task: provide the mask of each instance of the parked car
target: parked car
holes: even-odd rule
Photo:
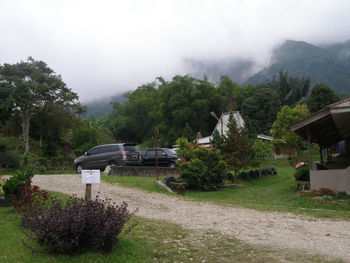
[[[159,166],[163,166],[174,167],[176,166],[176,160],[178,159],[177,155],[175,151],[169,148],[147,148],[149,149],[144,149],[140,151],[141,153],[141,165],[156,166],[157,156],[158,158],[158,162]]]
[[[74,166],[77,172],[81,174],[81,170],[86,169],[104,169],[107,165],[111,165],[113,164],[122,166],[129,165],[140,165],[141,161],[140,156],[139,149],[136,144],[126,143],[119,143],[117,144],[110,144],[95,146],[89,150],[83,155],[74,160]]]

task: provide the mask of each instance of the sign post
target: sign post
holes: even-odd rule
[[[82,170],[82,184],[86,184],[85,195],[85,199],[86,201],[90,199],[91,199],[92,184],[99,184],[100,182],[100,170]]]

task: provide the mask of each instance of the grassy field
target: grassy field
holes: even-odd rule
[[[261,210],[289,212],[319,217],[336,218],[350,219],[350,205],[337,204],[317,203],[312,201],[310,196],[298,196],[295,192],[296,182],[293,177],[294,169],[288,166],[288,160],[278,160],[263,164],[266,166],[272,164],[278,167],[278,175],[272,175],[264,177],[260,180],[247,181],[241,182],[246,187],[241,189],[222,189],[218,191],[210,192],[195,191],[189,190],[182,197],[202,201],[210,201],[221,204],[233,205]],[[160,189],[154,184],[155,178],[147,177],[138,177],[102,176],[102,179],[111,183],[117,183],[121,185],[141,189],[152,192],[160,192],[169,194],[163,190]]]
[[[225,263],[238,262],[307,262],[343,262],[335,260],[328,260],[320,256],[310,256],[303,253],[299,252],[249,245],[243,242],[211,232],[195,232],[182,229],[178,226],[161,221],[144,219],[139,217],[134,217],[128,225],[137,224],[132,230],[133,231],[121,234],[120,239],[119,246],[110,253],[106,254],[96,251],[91,251],[80,254],[68,256],[48,254],[43,247],[40,247],[26,237],[21,230],[20,217],[16,214],[12,208],[0,208],[0,262],[5,263],[44,263],[59,262],[88,263],[111,262],[115,263],[182,262],[220,262]],[[23,242],[28,243],[32,248],[23,245]]]

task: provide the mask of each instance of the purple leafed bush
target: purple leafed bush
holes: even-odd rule
[[[38,241],[39,244],[47,246],[50,252],[68,254],[80,251],[83,248],[95,248],[107,252],[111,251],[117,244],[119,235],[124,225],[132,215],[128,210],[125,201],[120,206],[113,203],[108,199],[102,199],[98,197],[87,201],[76,197],[71,197],[66,202],[62,202],[54,198],[50,198],[48,202],[39,204],[25,214],[24,216],[28,226],[34,234],[34,238]]]

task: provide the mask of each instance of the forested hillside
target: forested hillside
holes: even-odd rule
[[[85,104],[87,108],[86,116],[95,116],[97,117],[104,116],[108,113],[112,112],[114,106],[110,103],[113,102],[119,102],[121,103],[126,101],[126,99],[122,94],[119,94],[115,95],[111,95],[110,97],[106,97],[101,99],[90,101]]]
[[[310,78],[311,84],[322,83],[331,86],[336,93],[350,94],[350,40],[341,44],[337,44],[326,46],[315,46],[305,42],[291,41],[292,40],[284,42],[284,44],[275,50],[271,61],[271,65],[267,67],[250,78],[246,83],[255,84],[264,82],[271,79],[278,74],[279,70],[285,70],[291,75],[301,77],[306,77]]]
[[[289,75],[301,78],[306,77],[310,79],[311,85],[322,83],[328,85],[337,93],[346,94],[350,94],[350,41],[326,46],[316,46],[305,42],[289,40],[275,48],[272,55],[270,64],[266,66],[261,70],[253,75],[253,70],[255,65],[252,60],[233,59],[217,60],[208,60],[202,61],[190,59],[186,61],[187,69],[193,76],[200,77],[206,75],[208,79],[215,82],[219,80],[221,75],[226,75],[239,84],[254,84],[265,83],[278,76],[279,71],[287,71]]]

